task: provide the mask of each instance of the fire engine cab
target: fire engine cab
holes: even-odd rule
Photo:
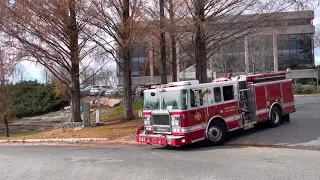
[[[225,78],[216,79],[215,82],[199,84],[198,81],[186,81],[171,83],[164,85],[159,85],[144,91],[144,108],[142,113],[144,125],[137,129],[136,141],[141,143],[154,144],[166,146],[180,146],[205,140],[214,145],[221,145],[227,140],[228,132],[241,129],[246,130],[252,128],[256,124],[268,121],[271,127],[276,127],[280,125],[285,121],[289,121],[289,114],[295,111],[294,98],[291,78],[286,80],[286,73],[271,73],[267,74],[248,75],[233,77],[229,76]]]

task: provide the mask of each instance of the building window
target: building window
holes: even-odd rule
[[[311,23],[310,19],[292,19],[287,21],[289,26],[304,25],[310,25]]]
[[[292,26],[307,25],[311,25],[311,19],[290,19],[286,20],[276,20],[271,22],[273,23],[266,23],[265,25],[266,27],[273,26],[275,27],[280,26]]]
[[[132,76],[142,76],[143,72],[142,71],[144,66],[146,62],[147,50],[147,43],[141,43],[140,45],[135,48],[134,49],[132,53]],[[118,67],[119,71],[119,76],[124,76],[122,68]],[[120,56],[121,58],[121,55]],[[123,66],[123,63],[122,64]]]
[[[288,35],[278,35],[277,39],[278,55],[278,60],[279,70],[285,70],[288,68],[295,70],[293,69],[298,69],[313,68],[313,65],[312,36],[311,34],[292,34]]]

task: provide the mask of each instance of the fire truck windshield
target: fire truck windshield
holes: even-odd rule
[[[155,92],[145,92],[144,97],[144,109],[147,110],[186,110],[187,108],[187,91],[185,90],[175,90],[175,91]]]

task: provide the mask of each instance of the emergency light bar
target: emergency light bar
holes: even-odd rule
[[[286,72],[279,72],[277,73],[261,74],[247,76],[246,81],[247,79],[247,82],[257,83],[262,82],[270,81],[275,80],[279,80],[286,79],[286,74],[289,74]]]
[[[197,80],[192,80],[190,81],[185,81],[173,82],[166,84],[162,84],[151,86],[152,89],[161,88],[175,87],[179,86],[183,86],[194,85],[199,84],[199,81]]]
[[[199,84],[199,81],[197,80],[193,80],[189,81],[186,81],[174,82],[167,84],[170,86],[181,86],[194,85]]]

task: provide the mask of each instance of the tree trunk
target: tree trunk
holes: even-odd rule
[[[130,120],[134,119],[132,103],[133,103],[132,92],[132,69],[131,54],[129,41],[130,37],[130,24],[129,19],[130,13],[129,15],[130,9],[130,5],[129,0],[123,0],[124,9],[123,10],[123,26],[124,24],[123,33],[123,39],[122,50],[123,54],[124,72],[124,98],[125,110],[123,119],[126,120]]]
[[[5,116],[5,120],[3,121],[5,121],[6,131],[6,137],[9,137],[9,127],[7,118]]]
[[[174,14],[173,0],[169,0],[169,7],[170,21],[171,37],[171,41],[172,65],[172,82],[176,82],[177,80],[177,56],[176,43],[175,28],[175,24],[174,19],[175,21]]]
[[[69,25],[70,32],[69,37],[70,35],[70,45],[69,50],[70,48],[71,64],[71,87],[69,87],[71,90],[71,99],[72,109],[71,107],[72,113],[72,122],[81,122],[80,101],[80,82],[79,77],[80,79],[79,61],[79,57],[78,32],[77,24],[76,10],[76,4],[75,0],[71,0],[69,1],[70,21],[70,27]]]
[[[132,80],[131,76],[132,76],[131,66],[131,62],[129,58],[125,58],[130,52],[126,52],[127,55],[124,56],[124,93],[124,98],[125,110],[123,119],[126,120],[130,120],[134,119],[132,103],[133,103],[132,90]]]
[[[72,74],[72,78],[71,93],[71,98],[72,122],[82,122],[81,118],[80,105],[80,90],[79,73],[79,64],[77,67],[73,68]]]
[[[206,46],[204,29],[205,15],[205,1],[203,0],[197,0],[195,3],[195,13],[196,19],[195,17],[196,24],[195,43],[196,47],[195,51],[196,67],[196,77],[199,81],[201,83],[206,83],[207,81],[207,71],[206,52]]]
[[[172,81],[175,82],[177,81],[177,65],[178,67],[177,61],[176,46],[176,39],[175,35],[171,35],[172,43]]]
[[[166,58],[166,50],[165,33],[165,25],[164,7],[164,0],[160,0],[160,32],[161,30],[160,38],[161,60],[162,67],[161,82],[162,84],[166,84],[167,82],[167,75]]]

